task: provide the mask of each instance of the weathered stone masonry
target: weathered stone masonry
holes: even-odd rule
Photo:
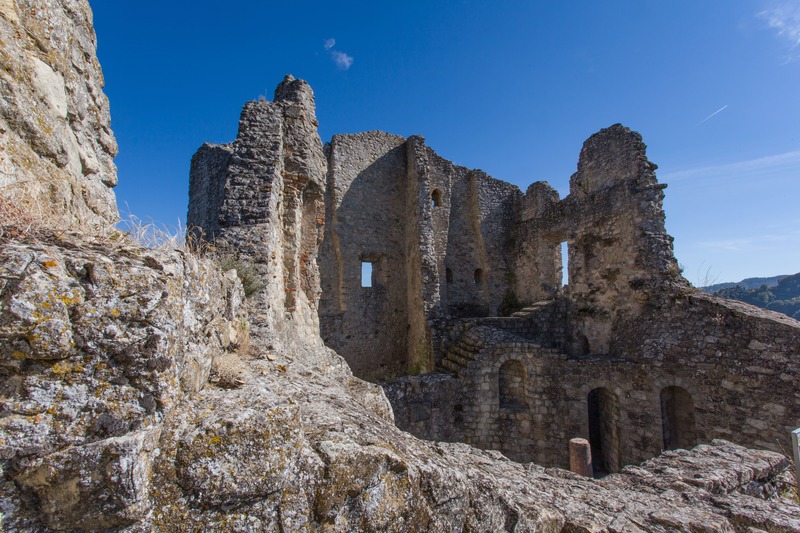
[[[449,320],[450,341],[441,365],[456,377],[407,377],[387,387],[400,427],[429,439],[467,442],[483,448],[498,449],[517,460],[568,467],[567,440],[579,435],[590,439],[599,472],[618,471],[622,465],[639,462],[666,449],[687,447],[721,437],[752,446],[778,450],[786,446],[787,431],[799,425],[800,326],[795,320],[740,304],[696,293],[680,275],[664,225],[662,185],[658,184],[639,135],[618,125],[593,135],[584,145],[569,196],[563,200],[545,183],[534,183],[523,198],[513,230],[513,290],[525,304],[541,300],[510,317]],[[523,379],[524,398],[512,404],[505,403],[508,367]],[[560,290],[560,242],[569,242],[569,285]]]
[[[663,192],[639,135],[617,124],[588,138],[564,200],[546,183],[534,183],[524,194],[514,186],[443,160],[418,137],[404,138],[380,132],[335,136],[322,153],[313,116],[313,97],[306,83],[288,78],[277,88],[275,102],[251,102],[243,110],[237,141],[225,146],[206,145],[193,157],[189,222],[257,265],[269,285],[254,305],[264,317],[253,324],[255,339],[275,347],[291,345],[297,335],[312,335],[317,328],[315,303],[320,291],[319,326],[324,342],[345,357],[357,376],[380,381],[438,370],[447,373],[405,377],[387,388],[400,427],[424,438],[468,443],[482,448],[499,450],[515,460],[568,466],[567,442],[578,435],[591,440],[597,472],[610,472],[657,455],[663,449],[687,447],[721,437],[747,445],[780,450],[788,429],[799,425],[800,397],[796,387],[800,330],[796,321],[696,293],[680,275],[664,225]],[[561,245],[568,242],[569,284],[561,288]],[[362,266],[372,267],[370,286],[362,286]],[[318,279],[313,265],[323,226]]]
[[[335,136],[327,148],[329,163],[326,203],[326,235],[320,253],[323,294],[320,303],[322,335],[328,345],[345,354],[356,375],[373,378],[432,370],[442,354],[447,317],[496,315],[510,289],[510,236],[519,189],[482,173],[454,165],[434,153],[419,136],[406,139],[381,132]],[[361,287],[362,262],[372,263],[374,286]]]
[[[242,111],[237,139],[228,145],[204,144],[192,159],[187,225],[200,239],[215,243],[220,253],[236,255],[242,261],[252,263],[265,283],[264,289],[255,296],[254,306],[259,309],[260,320],[254,321],[252,333],[267,345],[277,348],[296,345],[297,336],[318,338],[317,308],[320,286],[316,257],[324,222],[324,180],[326,164],[318,134],[313,93],[306,82],[287,76],[276,90],[274,102],[260,101],[248,103]]]

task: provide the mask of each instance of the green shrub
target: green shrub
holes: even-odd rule
[[[221,271],[227,271],[235,269],[244,289],[245,297],[249,298],[259,292],[265,287],[265,283],[263,282],[259,273],[253,264],[232,256],[224,256],[217,259],[217,263]]]
[[[508,288],[504,295],[503,300],[498,310],[498,314],[501,316],[511,316],[515,312],[522,310],[523,306],[512,289]]]

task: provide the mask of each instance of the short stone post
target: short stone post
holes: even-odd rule
[[[795,471],[795,475],[797,486],[798,495],[800,492],[800,428],[793,430],[791,435],[793,455]]]
[[[570,470],[574,473],[588,477],[593,477],[593,472],[591,452],[591,447],[589,441],[583,438],[574,438],[569,441],[570,461]]]

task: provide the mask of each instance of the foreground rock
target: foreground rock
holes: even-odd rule
[[[180,252],[157,251],[102,239],[86,240],[72,234],[34,244],[5,243],[0,250],[0,456],[3,470],[1,511],[10,525],[25,529],[29,521],[56,529],[116,527],[140,521],[148,506],[153,461],[158,455],[163,422],[188,396],[205,386],[214,358],[236,348],[247,336],[242,290],[234,272],[225,273]]]
[[[308,343],[304,351],[270,349],[257,341],[251,353],[259,359],[245,359],[249,378],[237,389],[205,385],[213,357],[234,349],[241,338],[241,290],[236,280],[184,255],[68,238],[49,244],[5,244],[2,248],[2,414],[0,424],[3,464],[2,501],[3,524],[8,530],[237,531],[637,531],[703,530],[744,531],[750,526],[773,531],[800,530],[800,508],[787,500],[787,460],[776,453],[751,451],[723,441],[669,454],[596,482],[565,471],[512,462],[496,452],[480,451],[466,445],[424,442],[396,428],[382,389],[353,377],[343,360],[331,351]]]

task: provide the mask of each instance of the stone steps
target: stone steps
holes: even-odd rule
[[[483,323],[477,323],[465,330],[460,337],[449,349],[444,355],[437,370],[452,374],[456,377],[460,377],[476,360],[481,351],[490,347],[506,347],[512,349],[529,348],[542,354],[563,355],[561,350],[544,344],[538,340],[518,336],[504,328],[499,328]],[[503,320],[514,320],[508,317]]]
[[[475,360],[477,355],[482,349],[478,341],[471,339],[468,330],[461,337],[450,349],[443,357],[439,369],[453,374],[457,377]]]

